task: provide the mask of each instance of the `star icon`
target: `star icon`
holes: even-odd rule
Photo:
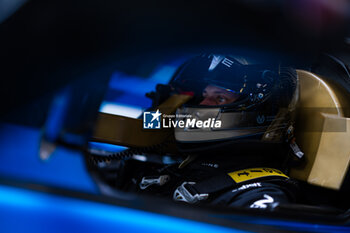
[[[151,114],[153,117],[151,121],[152,123],[156,118],[157,120],[160,115],[161,117],[161,113],[159,113],[159,109],[156,109],[158,110],[154,113],[151,113]]]

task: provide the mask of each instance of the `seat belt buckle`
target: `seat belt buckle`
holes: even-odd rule
[[[304,154],[300,149],[298,145],[296,144],[295,140],[292,140],[290,143],[290,147],[292,150],[294,154],[297,158],[302,159],[304,155]]]
[[[195,184],[195,182],[184,182],[174,191],[173,198],[176,201],[181,201],[189,203],[195,203],[199,201],[204,200],[208,198],[209,194],[201,194],[195,191],[193,188],[189,190],[188,187]]]
[[[144,190],[145,189],[150,186],[155,184],[161,186],[168,182],[170,180],[170,176],[168,175],[162,175],[160,176],[149,176],[143,177],[140,183],[139,184],[140,189]]]

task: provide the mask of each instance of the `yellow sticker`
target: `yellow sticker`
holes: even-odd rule
[[[272,176],[279,176],[288,178],[288,176],[287,176],[280,171],[276,169],[270,168],[248,168],[250,169],[245,169],[233,172],[228,173],[228,174],[236,183],[240,183],[246,181],[263,177]]]

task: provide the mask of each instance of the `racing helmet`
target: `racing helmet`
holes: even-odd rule
[[[294,114],[298,98],[298,79],[296,71],[289,67],[282,67],[277,64],[249,63],[243,58],[230,55],[202,54],[191,59],[181,66],[173,76],[166,89],[176,93],[191,95],[192,99],[176,111],[176,121],[183,121],[175,129],[175,139],[184,151],[206,150],[233,144],[247,148],[247,142],[251,147],[254,142],[255,146],[265,144],[279,144],[287,142],[291,137],[293,133]],[[159,92],[165,88],[158,88]]]

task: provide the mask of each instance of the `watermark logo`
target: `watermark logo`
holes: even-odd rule
[[[143,129],[150,129],[173,128],[184,128],[188,129],[215,128],[221,128],[221,121],[214,118],[210,118],[202,119],[193,118],[192,115],[186,114],[179,114],[169,115],[163,114],[157,110],[158,111],[144,112],[143,115]]]
[[[163,115],[159,112],[159,108],[157,111],[148,112],[144,112],[143,115],[143,128],[146,129],[160,129],[161,127],[161,123],[160,116]]]

